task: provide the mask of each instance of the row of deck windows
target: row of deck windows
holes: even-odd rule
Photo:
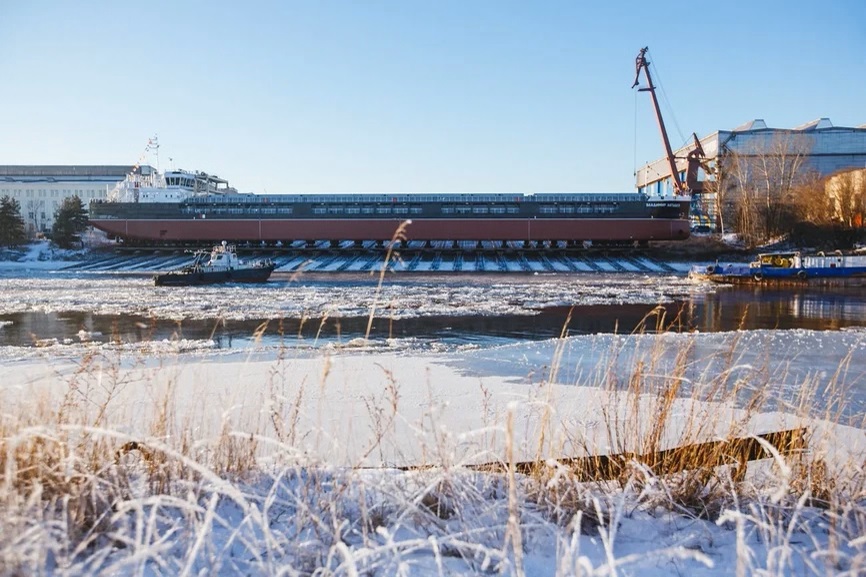
[[[293,213],[293,207],[241,207],[211,206],[184,206],[183,213],[189,215],[228,214],[241,214],[288,215]]]
[[[606,214],[613,213],[616,209],[616,204],[599,204],[583,205],[562,204],[558,205],[539,205],[539,214],[575,214]]]
[[[330,204],[313,206],[311,212],[315,215],[345,215],[418,215],[423,214],[423,206],[389,205],[361,205],[347,206]],[[281,215],[293,214],[293,207],[275,205],[255,206],[212,206],[190,205],[183,208],[185,214],[244,214]],[[539,214],[612,214],[618,206],[614,203],[609,204],[539,204]],[[520,213],[520,207],[516,205],[481,205],[461,204],[459,205],[443,205],[440,209],[442,215],[477,215],[490,214],[499,215]]]
[[[182,186],[190,189],[194,188],[194,182],[191,178],[175,177],[170,177],[166,179],[168,186]]]
[[[261,203],[295,203],[316,205],[367,204],[410,204],[414,203],[448,205],[452,204],[477,203],[494,204],[531,203],[547,204],[556,203],[602,203],[633,202],[643,200],[643,195],[634,193],[536,193],[532,194],[512,193],[414,193],[374,194],[362,193],[360,194],[293,194],[269,196],[265,195],[225,194],[224,199],[226,203],[250,204]]]
[[[514,214],[518,214],[520,210],[518,206],[501,206],[463,205],[446,205],[441,208],[442,214]]]

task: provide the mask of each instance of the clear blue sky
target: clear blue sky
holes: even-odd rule
[[[791,127],[824,115],[843,127],[866,124],[866,1],[584,2],[459,0],[293,1],[98,1],[0,0],[0,164],[133,164],[153,133],[160,137],[160,164],[217,173],[245,192],[458,191],[631,191],[636,167],[663,154],[648,95],[630,90],[638,48],[649,45],[651,59],[669,105],[663,109],[675,147],[695,131],[701,136],[760,117],[773,127]]]

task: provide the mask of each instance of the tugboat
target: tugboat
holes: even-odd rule
[[[866,255],[845,255],[839,250],[828,255],[821,252],[816,255],[805,255],[798,251],[759,254],[753,262],[749,263],[716,264],[705,267],[697,267],[690,271],[690,277],[719,283],[786,286],[807,285],[845,286],[866,286]]]
[[[193,263],[179,270],[156,274],[153,279],[156,286],[185,286],[235,282],[258,283],[267,281],[275,267],[275,263],[269,259],[261,259],[253,261],[243,261],[237,255],[235,246],[222,241],[221,245],[214,246],[211,251],[201,250],[195,252]]]

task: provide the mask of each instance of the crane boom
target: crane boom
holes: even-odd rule
[[[640,50],[635,62],[636,73],[635,80],[631,88],[638,86],[641,69],[643,70],[647,81],[647,87],[637,89],[640,91],[645,91],[650,93],[666,154],[672,180],[674,184],[674,193],[678,195],[685,195],[689,193],[687,187],[681,180],[677,169],[674,155],[669,140],[662,116],[655,88],[653,84],[649,68],[649,63],[646,58],[646,53],[649,47],[645,47]]]

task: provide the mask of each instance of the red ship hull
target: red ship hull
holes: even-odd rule
[[[184,219],[171,220],[91,219],[92,225],[112,236],[128,239],[170,242],[191,242],[220,240],[276,242],[298,240],[364,240],[389,241],[404,220],[396,219]],[[554,219],[485,219],[414,219],[404,228],[407,240],[439,241],[487,240],[526,241],[567,240],[620,241],[683,240],[690,235],[690,222],[686,219],[655,219],[651,218],[621,219],[610,218]]]

